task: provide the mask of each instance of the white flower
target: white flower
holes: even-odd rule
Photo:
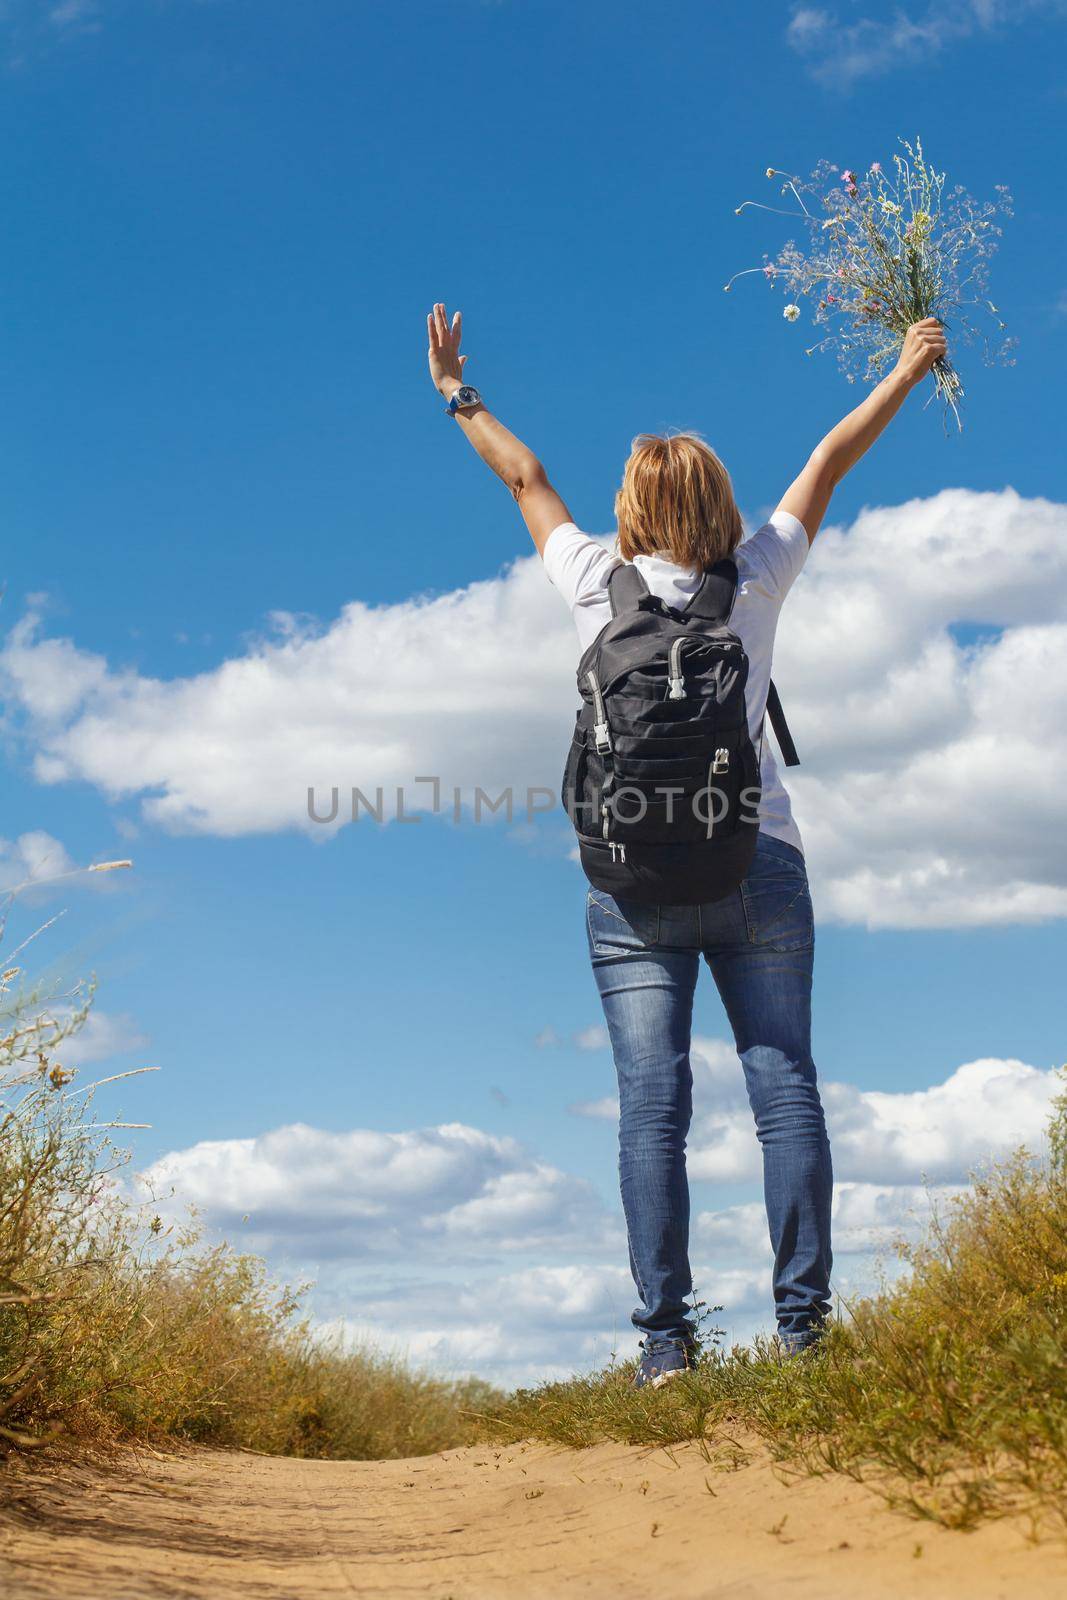
[[[785,306],[783,310],[783,316],[788,322],[793,323],[800,317],[800,309],[798,305],[791,303]]]

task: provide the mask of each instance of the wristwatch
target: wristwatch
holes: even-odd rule
[[[454,417],[458,410],[470,408],[482,404],[482,397],[479,391],[472,386],[465,385],[459,387],[452,395],[446,408],[447,414]]]

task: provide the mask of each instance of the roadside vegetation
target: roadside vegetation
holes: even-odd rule
[[[701,1440],[712,1465],[740,1465],[752,1435],[765,1444],[785,1469],[803,1473],[843,1472],[875,1485],[897,1506],[951,1526],[968,1527],[987,1517],[1020,1510],[1061,1533],[1067,1525],[1067,1092],[1055,1104],[1046,1156],[1021,1153],[976,1177],[970,1189],[948,1205],[919,1245],[905,1249],[906,1273],[882,1293],[854,1304],[816,1352],[786,1361],[772,1342],[730,1352],[707,1346],[696,1369],[657,1391],[632,1389],[632,1362],[589,1377],[518,1392],[488,1412],[487,1424],[498,1439],[543,1439],[575,1447],[609,1439],[647,1446]]]
[[[299,1315],[299,1294],[272,1282],[263,1261],[225,1246],[206,1246],[194,1228],[172,1229],[150,1207],[134,1203],[118,1179],[127,1157],[114,1143],[118,1126],[93,1117],[93,1090],[61,1065],[65,1044],[83,1023],[92,997],[78,989],[59,996],[26,990],[17,965],[0,974],[0,1454],[52,1447],[95,1451],[128,1441],[183,1441],[327,1458],[393,1458],[427,1453],[466,1442],[475,1436],[475,1414],[497,1397],[477,1381],[448,1382],[412,1372],[401,1361],[323,1341]]]

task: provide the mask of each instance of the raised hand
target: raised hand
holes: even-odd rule
[[[944,358],[947,353],[947,342],[943,325],[936,317],[928,317],[911,325],[907,330],[897,367],[910,384],[917,384],[926,376],[937,361]]]
[[[431,378],[438,390],[448,398],[457,385],[463,382],[463,369],[468,357],[459,353],[462,330],[462,317],[460,311],[455,311],[450,328],[447,318],[445,304],[437,303],[427,317],[427,328],[429,341],[428,360]]]

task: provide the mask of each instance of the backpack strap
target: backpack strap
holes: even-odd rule
[[[714,625],[723,625],[729,620],[735,600],[738,578],[737,564],[730,558],[725,558],[704,572],[700,585],[684,608],[685,613]],[[639,569],[631,562],[621,562],[610,571],[607,586],[613,619],[628,610],[637,609],[641,601],[650,591]],[[770,721],[786,767],[795,767],[801,763],[788,726],[777,689],[772,680],[769,685],[765,715]]]
[[[633,563],[624,562],[615,566],[609,574],[607,586],[611,607],[612,617],[616,619],[622,612],[638,609],[641,600],[650,593],[648,586],[640,572]]]
[[[727,622],[732,611],[737,588],[738,576],[737,566],[731,558],[724,558],[704,572],[700,585],[684,608],[685,614],[715,625],[722,625]]]
[[[786,767],[796,767],[801,763],[786,720],[779,695],[775,685],[772,680],[769,685],[766,708],[766,715],[770,721]]]

